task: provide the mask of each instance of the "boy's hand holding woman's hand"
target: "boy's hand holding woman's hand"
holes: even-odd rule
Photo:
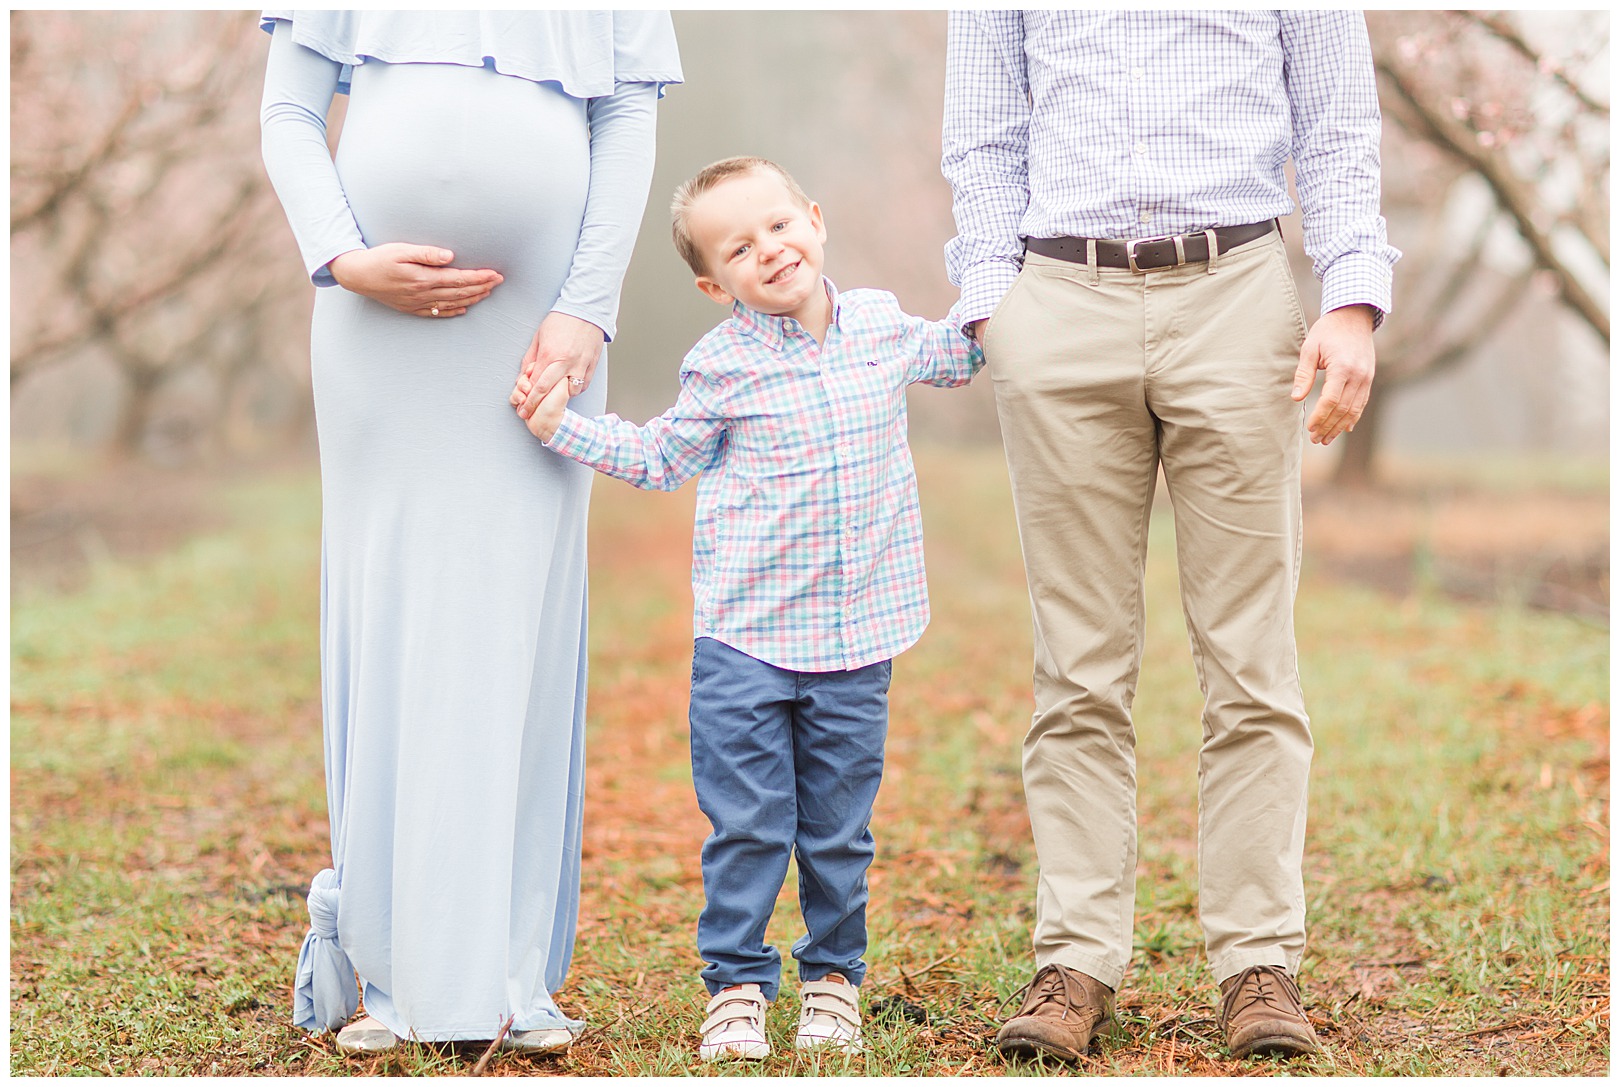
[[[580,394],[589,386],[602,353],[605,335],[601,328],[591,322],[554,310],[543,320],[523,358],[521,372],[509,400],[534,435],[549,442],[559,425],[569,397]]]
[[[567,377],[556,380],[545,394],[538,393],[534,373],[537,365],[530,363],[520,375],[508,400],[522,416],[524,410],[535,396],[539,397],[526,419],[528,429],[540,440],[549,442],[560,425],[570,394]]]

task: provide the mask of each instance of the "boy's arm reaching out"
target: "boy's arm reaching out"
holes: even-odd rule
[[[957,387],[967,384],[985,363],[983,351],[978,342],[964,334],[954,314],[941,321],[931,321],[910,315],[903,315],[907,325],[907,343],[911,357],[907,383],[922,383],[946,387]]]
[[[641,427],[612,414],[594,419],[567,410],[567,382],[559,381],[550,390],[527,421],[529,430],[552,450],[592,468],[643,489],[672,491],[715,462],[727,427],[719,398],[706,379],[691,369],[682,369],[680,394],[674,407]],[[515,408],[526,401],[532,382],[527,376],[520,376],[509,399]]]

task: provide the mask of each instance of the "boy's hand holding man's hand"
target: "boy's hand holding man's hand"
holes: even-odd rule
[[[529,431],[541,440],[547,443],[554,436],[562,419],[569,396],[568,381],[564,378],[556,381],[544,395],[526,421]],[[534,382],[531,371],[529,367],[519,376],[508,402],[519,409],[528,401]]]

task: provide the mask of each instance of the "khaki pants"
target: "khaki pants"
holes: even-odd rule
[[[1212,970],[1219,981],[1255,964],[1297,970],[1305,941],[1301,869],[1312,742],[1298,676],[1293,621],[1301,542],[1300,489],[1303,413],[1289,392],[1306,328],[1281,238],[1275,233],[1203,263],[1144,274],[1068,263],[1033,255],[985,329],[984,344],[993,380],[1032,600],[1035,714],[1024,744],[1024,780],[1040,867],[1034,942],[1037,967],[1058,962],[1118,989],[1131,955],[1136,859],[1135,766],[1131,708],[1142,655],[1145,557],[1150,507],[1161,462],[1174,508],[1182,599],[1204,705],[1199,763],[1200,914]]]

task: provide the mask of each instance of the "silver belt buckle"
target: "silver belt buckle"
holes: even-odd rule
[[[1176,242],[1177,265],[1185,263],[1184,250],[1179,235],[1171,235],[1167,234],[1133,239],[1127,242],[1127,251],[1129,267],[1132,272],[1138,274],[1143,274],[1145,270],[1137,266],[1136,259],[1136,249],[1137,245],[1175,238]]]

